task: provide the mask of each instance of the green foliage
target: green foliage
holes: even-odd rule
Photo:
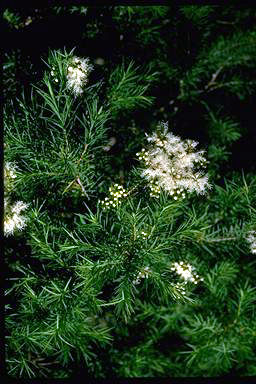
[[[187,362],[189,368],[195,365],[199,366],[205,376],[214,376],[224,372],[228,372],[234,363],[238,362],[242,359],[247,360],[252,358],[253,354],[254,342],[251,340],[254,333],[254,322],[250,316],[253,316],[251,304],[255,299],[254,290],[246,282],[243,289],[238,290],[238,300],[228,300],[228,313],[223,315],[223,322],[221,325],[213,313],[208,312],[210,315],[204,318],[201,314],[188,319],[189,326],[184,327],[185,335],[189,335],[191,344],[187,343],[191,350],[182,352],[187,354]],[[249,317],[245,323],[241,321],[240,310],[242,308],[248,311]],[[232,280],[234,276],[234,267],[229,268],[229,274]],[[222,263],[221,269],[225,266]],[[212,364],[208,365],[210,360]]]
[[[236,276],[239,271],[236,265],[227,261],[223,261],[222,263],[216,264],[214,268],[212,269],[210,274],[207,274],[207,277],[205,283],[208,288],[214,296],[218,297],[220,299],[226,298],[228,292],[228,288],[230,284],[232,284],[235,279]]]
[[[14,323],[9,321],[10,336],[9,349],[28,351],[28,358],[24,358],[24,352],[20,352],[16,359],[8,358],[11,373],[21,376],[33,377],[37,374],[41,375],[40,366],[45,354],[57,360],[57,364],[67,365],[74,353],[89,362],[93,355],[90,350],[90,342],[104,343],[109,339],[108,328],[90,322],[91,313],[97,314],[104,302],[96,297],[107,277],[101,282],[99,277],[106,266],[106,260],[101,264],[85,263],[85,257],[81,259],[82,264],[78,263],[80,256],[73,254],[74,250],[67,241],[67,234],[75,239],[66,228],[65,221],[41,211],[51,204],[56,195],[60,197],[59,203],[63,203],[63,195],[71,188],[78,187],[85,198],[89,198],[88,193],[95,182],[95,163],[104,143],[105,127],[110,113],[109,109],[105,112],[98,99],[99,83],[87,88],[85,101],[86,111],[79,115],[78,110],[81,106],[81,101],[73,100],[66,86],[66,73],[71,53],[51,52],[47,65],[51,73],[45,72],[42,84],[35,86],[36,94],[31,91],[31,105],[24,97],[19,101],[19,114],[14,114],[14,105],[11,115],[5,111],[5,131],[8,144],[7,160],[19,164],[15,186],[19,192],[28,200],[37,198],[39,192],[45,191],[46,200],[38,209],[38,202],[30,213],[30,243],[33,258],[40,260],[43,270],[37,279],[33,269],[21,266],[16,268],[26,277],[20,277],[7,292],[18,291],[22,298],[16,311],[22,322],[13,330]],[[116,300],[120,302],[118,309],[125,317],[129,310],[129,291],[123,281],[118,287]],[[83,249],[105,253],[107,247],[100,242],[97,249],[84,243],[79,252]],[[86,226],[87,232],[96,234],[94,221],[91,226]],[[30,353],[39,356],[36,363],[30,360]],[[78,147],[75,139],[77,133],[82,139]],[[120,294],[125,297],[125,305],[119,299]],[[95,221],[92,211],[88,219]],[[61,234],[59,230],[60,220],[63,225]],[[49,279],[52,270],[56,276]],[[43,313],[44,321],[40,323],[40,317]],[[135,75],[133,86],[138,79]],[[144,94],[140,89],[140,97]],[[79,300],[83,296],[83,304]],[[33,318],[33,326],[29,325]],[[132,105],[136,105],[136,99]],[[94,277],[92,281],[91,272]]]
[[[76,46],[94,53],[89,57],[95,68],[83,84],[82,93],[74,95],[67,80],[74,53],[65,49],[51,50],[42,74],[38,68],[32,75],[33,60],[18,50],[4,53],[4,115],[5,159],[17,172],[10,189],[5,180],[5,195],[12,201],[21,201],[28,205],[26,212],[27,225],[23,232],[5,238],[6,283],[6,370],[11,378],[73,378],[78,369],[93,378],[124,377],[208,377],[232,374],[239,376],[255,375],[255,328],[255,246],[256,216],[255,197],[256,193],[255,174],[239,163],[239,172],[233,172],[231,162],[234,145],[239,139],[253,140],[248,107],[254,105],[255,81],[255,14],[254,10],[217,6],[183,5],[179,7],[149,6],[85,7],[72,5],[52,7],[50,11],[58,18],[70,13],[85,20]],[[136,154],[146,143],[144,132],[151,135],[162,120],[168,121],[174,133],[200,142],[208,151],[209,181],[213,187],[203,196],[192,194],[180,199],[161,190],[156,197],[151,196],[148,183],[142,177]],[[24,26],[23,19],[14,9],[8,8],[4,14],[5,20],[18,29]],[[127,192],[116,201],[113,192],[119,186]],[[102,202],[114,202],[108,210]],[[19,76],[23,77],[24,92],[19,92],[22,85]],[[97,64],[98,54],[104,64]]]
[[[15,78],[16,57],[16,56],[13,51],[10,53],[6,53],[3,57],[3,85],[4,85],[3,89],[3,93],[5,100],[7,96],[7,94],[11,94],[11,95],[15,94],[16,89],[17,85],[17,81]],[[8,88],[8,93],[7,91]]]
[[[229,156],[232,152],[226,150],[229,149],[234,141],[238,140],[241,136],[240,129],[238,122],[233,121],[230,117],[222,117],[214,114],[206,103],[202,101],[202,103],[206,108],[209,114],[207,118],[209,129],[209,135],[210,143],[208,150],[208,155],[212,162],[212,164],[216,164],[215,169],[220,167],[221,163],[228,162]],[[214,169],[211,170],[214,171]]]
[[[157,72],[153,73],[152,72],[150,67],[145,71],[141,73],[138,73],[138,68],[134,68],[134,62],[130,62],[126,70],[124,64],[124,63],[114,71],[112,73],[109,80],[109,87],[107,91],[107,95],[108,105],[111,111],[114,115],[121,111],[123,112],[126,110],[133,109],[136,107],[134,106],[143,107],[152,105],[153,101],[153,97],[145,95],[151,83],[156,80]]]
[[[118,6],[114,8],[113,19],[120,23],[124,19],[129,22],[133,22],[136,21],[140,25],[142,24],[143,26],[148,25],[150,26],[157,18],[161,18],[167,15],[168,7],[164,6],[142,6],[144,7],[138,6]],[[153,28],[146,32],[151,32],[155,30]],[[140,32],[144,33],[145,29]]]
[[[18,161],[20,152],[25,152],[22,159],[23,167],[23,174],[18,181],[22,189],[26,189],[28,193],[36,195],[39,188],[48,189],[57,185],[62,194],[67,193],[71,188],[80,190],[81,195],[87,196],[92,195],[95,181],[95,169],[90,160],[92,156],[96,158],[99,149],[103,146],[106,133],[106,125],[111,111],[116,112],[120,106],[126,105],[126,108],[131,108],[137,105],[148,105],[151,99],[143,95],[150,85],[141,86],[137,83],[154,78],[148,71],[145,77],[137,74],[131,63],[126,72],[123,67],[114,71],[110,79],[111,87],[108,93],[110,107],[106,110],[99,102],[98,94],[100,83],[87,88],[86,92],[87,96],[85,102],[86,110],[80,116],[77,112],[80,103],[75,102],[66,89],[65,79],[68,63],[72,53],[52,52],[49,58],[48,70],[55,68],[55,77],[51,76],[48,71],[44,74],[43,87],[34,86],[36,93],[31,93],[31,107],[27,107],[25,99],[19,101],[20,110],[18,116],[13,112],[5,116],[6,137],[12,148],[8,155],[9,161]],[[76,134],[80,134],[83,138],[78,145],[75,141]],[[37,102],[40,106],[40,110],[34,109]],[[40,157],[34,157],[33,153],[38,153]],[[55,83],[57,77],[60,82]],[[24,131],[24,122],[27,127]]]
[[[214,117],[214,115],[211,115],[211,121],[210,130],[211,140],[214,140],[215,142],[219,142],[220,144],[225,145],[230,143],[239,139],[241,135],[239,132],[239,127],[238,123],[233,121],[230,117],[222,118],[224,119]]]
[[[243,69],[249,70],[255,66],[255,31],[238,32],[227,38],[221,36],[213,43],[211,47],[201,52],[197,59],[197,62],[190,71],[188,71],[180,83],[180,95],[177,97],[182,100],[186,100],[189,98],[198,98],[200,94],[214,91],[214,90],[223,88],[228,91],[234,93],[241,98],[247,95],[248,92],[252,92],[255,86],[255,82],[242,77],[241,73]]]
[[[10,25],[10,26],[15,28],[18,29],[21,23],[21,18],[19,14],[17,13],[12,12],[11,10],[7,8],[4,12],[3,15],[4,20],[6,20]]]
[[[75,14],[86,15],[89,8],[82,5],[63,5],[61,6],[53,6],[52,8],[54,12],[58,15],[59,14],[67,12],[68,13]]]
[[[205,25],[208,23],[209,19],[209,15],[213,12],[215,7],[213,6],[204,6],[192,5],[188,5],[186,6],[182,6],[181,9],[182,12],[188,20],[191,20],[194,24],[199,25]]]
[[[248,283],[248,281],[245,282],[244,288],[240,288],[238,294],[238,299],[239,301],[237,302],[233,300],[231,302],[235,307],[237,311],[237,318],[239,318],[241,314],[248,311],[249,312],[253,312],[254,314],[254,308],[255,310],[253,303],[254,303],[256,299],[255,294],[255,287],[250,287]]]
[[[239,221],[245,218],[249,220],[253,219],[252,214],[252,209],[254,205],[255,187],[255,181],[253,180],[249,181],[249,186],[244,178],[243,181],[241,177],[236,183],[231,181],[224,180],[224,188],[216,184],[215,189],[216,197],[213,196],[209,199],[214,203],[215,215],[213,212],[215,220],[215,224],[219,225],[225,223],[232,225],[239,224]]]

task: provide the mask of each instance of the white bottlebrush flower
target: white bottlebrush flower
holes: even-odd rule
[[[184,280],[187,280],[192,281],[193,276],[192,271],[193,267],[189,264],[185,264],[182,262],[178,263],[176,261],[171,269],[176,271],[176,273],[180,275]]]
[[[143,158],[145,164],[145,168],[142,172],[142,174],[149,182],[156,181],[161,188],[177,199],[177,195],[183,198],[185,197],[185,191],[190,192],[194,191],[199,194],[205,193],[207,188],[210,188],[207,175],[203,175],[201,171],[196,171],[195,167],[204,167],[207,160],[203,157],[204,151],[195,152],[194,150],[198,143],[191,140],[187,140],[183,141],[178,137],[169,132],[168,131],[168,123],[160,123],[159,128],[162,129],[158,132],[154,132],[151,136],[146,135],[149,143],[146,160]]]
[[[13,184],[14,180],[17,176],[16,174],[16,170],[15,165],[9,162],[6,162],[4,165],[4,194],[7,195],[13,188]]]
[[[22,230],[26,225],[26,219],[22,216],[20,215],[20,211],[26,209],[28,205],[21,202],[17,202],[14,206],[9,207],[9,211],[13,212],[11,213],[13,214],[8,214],[8,211],[5,210],[4,215],[4,234],[7,236],[11,235],[17,230]],[[5,209],[9,206],[8,205],[6,201],[5,208]]]
[[[16,202],[14,206],[11,209],[11,211],[15,214],[19,215],[21,211],[26,209],[28,206],[28,204],[23,203],[25,202],[19,201],[17,202]]]
[[[8,178],[12,179],[16,178],[16,173],[15,175],[16,170],[14,165],[8,162],[6,162],[4,168],[4,178]]]
[[[8,219],[4,221],[4,233],[7,237],[8,236],[13,234],[15,230],[21,230],[26,226],[24,218],[19,216],[15,214],[13,217]]]
[[[256,231],[249,231],[247,236],[246,239],[250,245],[250,250],[252,254],[256,254]]]
[[[89,73],[93,68],[93,66],[89,64],[89,59],[87,58],[83,58],[73,57],[71,61],[69,63],[67,69],[67,88],[71,90],[75,95],[76,96],[82,94],[83,90],[83,88],[86,84],[88,80],[88,77]]]
[[[4,220],[4,234],[7,236],[11,235],[12,234],[13,234],[15,228],[15,224],[13,220],[11,219],[6,219],[8,220]]]
[[[189,264],[181,261],[182,262],[177,263],[176,261],[171,267],[171,270],[176,272],[184,281],[185,279],[185,284],[189,281],[195,283],[193,284],[197,284],[199,280],[203,281],[203,278],[199,278],[199,275],[195,274],[194,271],[196,269]]]
[[[13,164],[7,162],[4,166],[4,196],[5,194],[4,201],[4,235],[8,236],[14,233],[15,230],[20,230],[24,228],[26,224],[25,223],[26,219],[21,216],[21,211],[25,210],[29,205],[21,201],[18,201],[13,204],[10,201],[10,194],[13,189],[13,181],[16,177],[16,170]]]

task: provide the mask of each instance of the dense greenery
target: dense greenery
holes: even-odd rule
[[[5,264],[7,268],[5,320],[6,330],[6,374],[16,378],[70,378],[82,373],[95,378],[123,377],[252,376],[256,374],[255,266],[256,240],[256,182],[254,161],[255,129],[252,116],[255,99],[256,41],[255,21],[256,10],[252,8],[190,5],[170,6],[118,6],[90,7],[71,5],[35,9],[7,8],[3,14],[6,31],[14,43],[5,49],[3,68],[4,100]],[[49,35],[42,41],[38,33],[37,50],[30,46],[30,36],[47,28]],[[59,28],[51,44],[50,33],[57,24]],[[199,142],[197,153],[194,141]]]

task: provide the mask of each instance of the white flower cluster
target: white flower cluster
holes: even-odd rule
[[[17,177],[15,173],[16,171],[14,165],[8,162],[6,164],[5,162],[4,171],[4,178],[9,178],[13,179]]]
[[[146,148],[144,148],[140,151],[142,152],[137,152],[136,155],[137,156],[139,160],[144,160],[147,166],[149,163],[149,152],[144,149]]]
[[[195,268],[193,267],[189,264],[187,264],[182,261],[178,263],[176,262],[172,265],[171,270],[176,272],[178,274],[185,280],[185,283],[186,285],[188,281],[194,282],[192,283],[196,284],[200,281],[203,281],[203,278],[200,278],[199,275],[194,273]]]
[[[139,275],[137,275],[135,280],[133,280],[133,284],[136,285],[140,284],[141,280],[141,279],[148,278],[149,275],[151,271],[149,267],[145,267],[137,274]]]
[[[26,219],[20,215],[21,211],[25,210],[28,206],[28,205],[21,201],[16,202],[14,205],[10,204],[8,196],[13,187],[12,182],[16,177],[15,171],[16,172],[15,168],[12,164],[7,162],[4,167],[4,191],[5,195],[4,200],[4,235],[8,236],[14,233],[15,229],[20,230],[24,228]]]
[[[9,200],[5,199],[5,211],[8,207],[9,209],[9,214],[5,215],[4,224],[4,233],[7,237],[8,236],[14,233],[15,230],[21,230],[25,227],[26,223],[26,219],[24,217],[20,216],[20,212],[24,210],[28,207],[28,205],[21,201],[16,202],[13,206],[9,206],[8,201]]]
[[[159,198],[161,190],[161,188],[159,186],[159,182],[156,180],[150,180],[148,185],[150,189],[150,197],[154,197]]]
[[[249,231],[246,239],[249,242],[250,246],[250,250],[252,254],[256,254],[256,231]]]
[[[67,88],[71,90],[76,96],[82,94],[83,90],[83,86],[86,85],[86,84],[88,80],[88,76],[89,72],[93,69],[93,66],[89,64],[89,59],[87,58],[83,58],[73,57],[71,61],[69,63],[67,69]]]
[[[161,191],[158,181],[154,180],[150,180],[148,185],[150,189],[150,197],[154,197],[159,198],[160,193]],[[145,150],[145,148],[144,147],[141,151],[141,152],[136,153],[136,157],[137,156],[139,160],[143,160],[145,164],[145,165],[149,165],[149,152]]]
[[[16,172],[15,166],[12,164],[8,162],[6,162],[4,166],[4,186],[5,194],[6,194],[12,189],[12,185],[13,179],[15,179],[17,177],[15,172]]]
[[[105,197],[105,199],[101,201],[100,202],[105,209],[113,207],[115,207],[119,204],[121,199],[127,196],[127,193],[123,186],[118,184],[114,184],[116,185],[109,187],[110,197]]]
[[[207,175],[203,176],[201,171],[195,172],[195,166],[205,167],[206,160],[203,156],[204,151],[193,152],[198,143],[191,140],[187,140],[183,141],[178,137],[168,132],[168,123],[161,123],[158,127],[162,130],[154,133],[150,136],[147,135],[147,139],[149,143],[149,149],[137,154],[139,158],[144,160],[146,166],[142,173],[145,178],[150,181],[158,182],[159,187],[165,190],[177,200],[178,197],[185,198],[185,191],[190,192],[196,191],[197,193],[201,194],[205,193],[206,188],[210,188]]]

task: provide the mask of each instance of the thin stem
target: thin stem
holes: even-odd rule
[[[219,238],[215,239],[203,240],[209,243],[210,241],[210,243],[213,242],[228,241],[236,240],[239,238],[237,237],[228,237],[224,238]]]
[[[216,72],[214,73],[213,74],[211,79],[207,85],[205,86],[205,90],[209,89],[212,85],[216,84],[215,81],[219,74],[223,68],[223,66],[220,66]]]
[[[89,199],[89,197],[85,190],[85,189],[82,184],[79,177],[77,177],[77,181],[81,188],[86,197]]]

